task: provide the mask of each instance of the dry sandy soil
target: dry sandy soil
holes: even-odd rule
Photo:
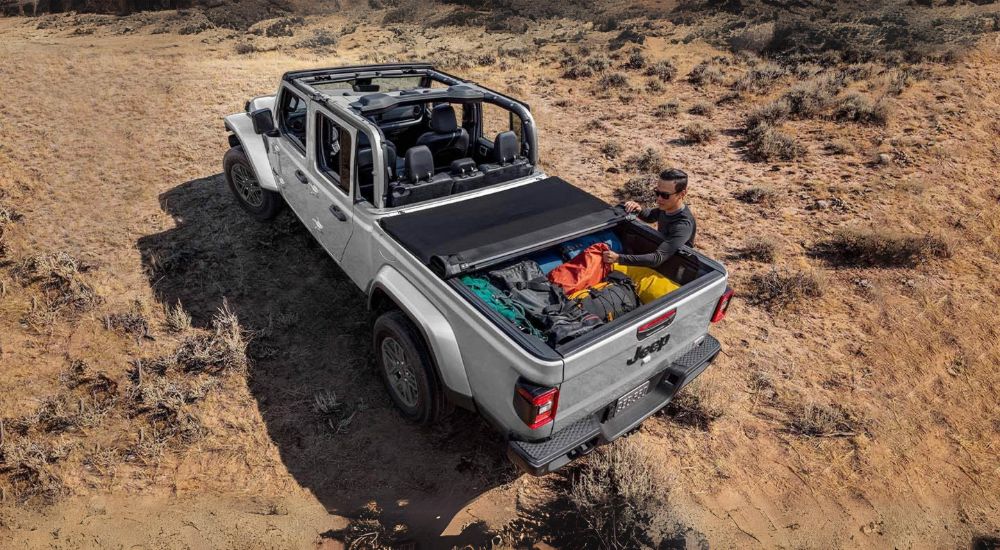
[[[493,545],[493,533],[544,508],[563,479],[522,477],[503,459],[503,443],[472,414],[457,413],[439,428],[417,429],[396,416],[370,364],[370,323],[362,294],[287,213],[272,226],[248,220],[230,197],[219,171],[227,145],[221,117],[241,110],[246,99],[273,91],[283,70],[426,57],[457,73],[527,100],[541,128],[543,168],[608,200],[642,169],[628,158],[652,147],[662,162],[693,173],[690,203],[699,220],[699,246],[726,262],[740,297],[716,332],[725,352],[689,392],[688,408],[652,418],[632,439],[656,459],[657,484],[688,540],[716,547],[966,548],[979,536],[1000,536],[1000,340],[997,327],[1000,263],[1000,38],[988,33],[957,62],[914,64],[904,78],[881,65],[856,65],[844,88],[886,100],[889,116],[885,125],[838,121],[827,115],[786,122],[783,129],[807,149],[799,160],[748,161],[741,128],[746,114],[824,69],[805,65],[800,74],[779,76],[763,89],[729,97],[734,82],[758,61],[735,57],[700,40],[683,41],[689,30],[658,19],[648,22],[641,50],[648,63],[671,59],[679,76],[658,86],[640,69],[620,68],[631,49],[607,50],[617,31],[600,32],[585,22],[558,19],[532,24],[527,33],[490,33],[467,27],[381,26],[382,12],[359,11],[306,17],[290,37],[256,36],[216,29],[181,35],[183,15],[170,12],[121,19],[65,16],[0,19],[0,418],[4,419],[0,476],[0,547],[180,547],[285,548],[336,545],[334,534],[365,506],[376,502],[386,523],[407,523],[412,538],[432,547]],[[917,254],[915,265],[894,266],[840,262],[814,251],[842,229],[931,237],[947,251]],[[819,296],[755,305],[753,296],[772,267],[819,281]],[[242,353],[245,337],[250,366],[184,370],[168,360],[199,344]],[[624,74],[627,84],[612,90],[594,77],[564,79],[563,47],[578,58],[611,55],[609,73]],[[715,58],[722,80],[695,85],[684,78],[699,62]],[[716,129],[714,140],[694,145],[680,131],[696,120]],[[738,252],[757,241],[773,242],[774,258],[746,258]],[[301,46],[321,28],[335,37],[336,45]],[[707,116],[687,112],[702,101],[712,106]],[[678,112],[655,107],[675,99]]]

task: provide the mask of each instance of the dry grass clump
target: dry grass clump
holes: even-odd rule
[[[864,431],[863,423],[839,405],[830,405],[814,403],[809,403],[803,406],[798,406],[790,412],[787,424],[788,431],[796,435],[808,437],[850,437],[858,435]]]
[[[837,94],[844,85],[843,77],[829,75],[821,75],[795,86],[781,96],[781,100],[787,103],[789,116],[802,119],[815,117],[821,115],[834,104]]]
[[[635,201],[641,204],[645,204],[653,202],[655,198],[653,191],[657,184],[657,176],[645,175],[632,178],[627,181],[622,188],[615,190],[615,197],[622,201]]]
[[[408,528],[401,524],[387,525],[382,518],[382,509],[373,502],[365,506],[351,519],[346,527],[330,533],[330,537],[343,543],[346,548],[372,550],[393,550],[397,548],[403,548],[402,543],[408,532]]]
[[[772,206],[777,202],[778,194],[773,188],[761,186],[753,186],[745,190],[739,192],[734,195],[736,199],[748,204],[756,204],[764,206]]]
[[[711,126],[701,122],[695,121],[684,126],[681,131],[685,141],[689,143],[695,143],[699,144],[711,142],[716,137],[716,130]]]
[[[702,86],[708,84],[722,84],[725,80],[725,74],[721,68],[712,60],[704,60],[694,67],[687,76],[687,80],[692,84],[696,86]]]
[[[803,157],[806,152],[806,147],[797,142],[795,138],[783,132],[773,125],[765,122],[748,128],[745,133],[745,144],[749,158],[753,160],[766,161],[778,160],[789,161]]]
[[[186,372],[205,372],[217,374],[227,372],[246,373],[249,367],[249,361],[247,357],[247,335],[240,325],[237,317],[229,308],[228,304],[224,301],[223,305],[212,320],[213,334],[189,337],[183,341],[177,350],[175,360],[179,367]]]
[[[239,42],[235,44],[234,49],[235,53],[242,55],[247,55],[259,51],[256,45],[252,43],[248,42]]]
[[[643,153],[629,157],[626,161],[626,168],[633,171],[650,172],[660,172],[664,167],[662,155],[653,148],[646,148]]]
[[[636,49],[631,51],[623,64],[623,68],[633,70],[638,70],[642,69],[647,65],[647,61],[640,50]]]
[[[883,98],[873,101],[868,97],[858,93],[851,93],[839,99],[834,109],[833,118],[838,121],[849,121],[864,124],[879,126],[886,126],[889,116],[889,108],[887,103]]]
[[[653,117],[662,118],[679,114],[679,103],[674,99],[656,106],[652,112]]]
[[[907,235],[885,230],[844,230],[837,233],[829,239],[818,244],[813,250],[813,254],[838,265],[865,267],[914,267],[920,259],[940,258],[949,258],[953,252],[950,243],[941,238],[930,235]]]
[[[798,304],[804,299],[818,297],[823,294],[823,283],[815,274],[807,272],[772,269],[766,272],[752,274],[749,284],[749,290],[746,294],[748,302],[754,305],[759,305],[772,312],[777,312]]]
[[[598,81],[598,85],[603,88],[623,88],[628,86],[628,80],[626,76],[620,73],[614,72],[612,73],[608,73],[602,76]]]
[[[566,56],[562,62],[565,69],[563,75],[564,78],[573,79],[586,78],[605,71],[610,67],[610,62],[607,58],[600,56],[589,57],[581,61],[571,54]],[[617,75],[624,78],[621,74]]]
[[[712,104],[707,102],[702,101],[694,104],[688,109],[688,113],[695,115],[702,116],[710,116],[714,113],[714,108]]]
[[[766,238],[755,238],[746,242],[744,246],[736,250],[730,257],[733,259],[744,259],[768,263],[772,263],[776,258],[776,253],[777,247],[774,241]]]
[[[765,93],[771,90],[777,80],[788,74],[788,71],[782,66],[772,63],[763,63],[750,68],[744,76],[737,80],[733,85],[734,89],[741,91],[756,93]]]
[[[310,38],[303,40],[298,43],[299,47],[316,50],[335,47],[337,43],[337,36],[325,29],[317,29]]]
[[[31,441],[20,441],[16,443],[2,441],[0,445],[0,473],[5,481],[5,485],[0,485],[5,494],[9,492],[16,502],[22,504],[32,501],[38,501],[50,505],[66,492],[63,480],[55,471],[54,465],[66,458],[70,452],[67,448],[51,444]]]
[[[614,159],[621,155],[624,149],[618,142],[608,140],[602,145],[600,150],[602,154],[606,157],[610,159]]]
[[[648,65],[644,73],[647,76],[655,77],[664,82],[670,82],[674,80],[677,74],[677,69],[669,60],[661,60]]]
[[[179,299],[176,305],[166,307],[165,324],[167,329],[171,332],[176,333],[180,333],[185,331],[191,327],[192,318],[183,307]]]
[[[105,317],[105,327],[109,330],[113,330],[122,334],[129,335],[137,339],[145,337],[151,337],[149,324],[142,307],[141,303],[136,301],[130,311],[110,314]]]
[[[91,310],[104,301],[94,288],[83,280],[83,275],[93,267],[64,252],[54,254],[29,256],[17,264],[10,271],[12,277],[25,286],[34,286],[41,292],[42,298],[41,303],[33,300],[33,307],[26,320],[37,328],[50,324],[53,316],[60,313],[75,315]]]
[[[566,522],[566,531],[575,531],[578,538],[575,546],[615,549],[631,548],[655,544],[653,533],[655,521],[666,513],[664,491],[655,482],[656,476],[652,466],[654,459],[648,455],[635,439],[623,439],[592,454],[572,482],[566,498],[568,506],[559,519]]]
[[[680,391],[663,410],[664,414],[670,417],[672,421],[683,426],[697,429],[701,431],[707,431],[713,422],[722,416],[724,412],[715,401],[705,385],[697,380]]]

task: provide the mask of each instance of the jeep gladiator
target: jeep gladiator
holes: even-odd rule
[[[250,99],[243,112],[225,117],[231,147],[224,157],[224,177],[240,206],[256,219],[270,220],[287,204],[339,266],[368,296],[368,307],[377,314],[372,333],[377,368],[393,401],[405,418],[418,423],[436,423],[455,405],[479,412],[506,438],[510,460],[535,476],[550,472],[631,431],[664,406],[713,361],[722,348],[707,329],[723,318],[732,296],[723,265],[686,246],[657,270],[681,286],[676,290],[558,346],[521,331],[458,281],[461,275],[478,273],[586,235],[612,231],[631,254],[652,251],[663,237],[624,211],[540,170],[537,129],[527,104],[418,62],[296,71],[284,74],[276,94]]]

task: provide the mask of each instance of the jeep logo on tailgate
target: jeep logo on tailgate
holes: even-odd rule
[[[645,346],[639,346],[635,351],[635,356],[626,362],[627,365],[631,365],[644,358],[663,349],[670,339],[670,335],[668,334]]]

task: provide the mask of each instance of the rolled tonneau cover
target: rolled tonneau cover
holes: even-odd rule
[[[475,270],[504,257],[521,252],[545,243],[560,241],[582,233],[612,225],[623,218],[625,214],[621,208],[614,207],[557,177],[550,177],[539,181],[467,200],[384,218],[380,222],[385,231],[423,262],[445,278]]]

